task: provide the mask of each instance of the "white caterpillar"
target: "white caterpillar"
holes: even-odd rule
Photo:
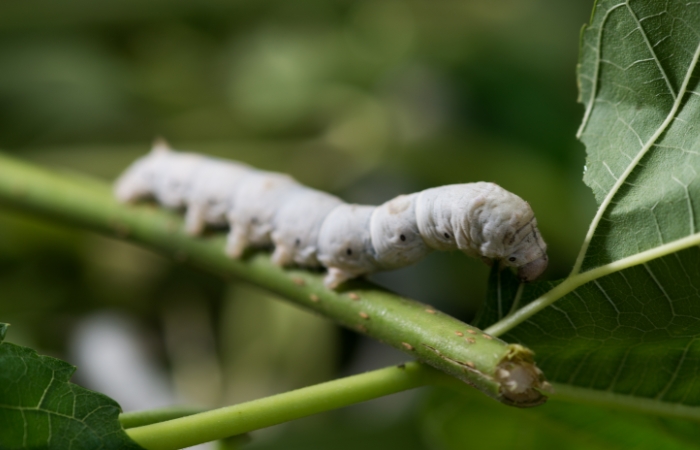
[[[149,197],[170,208],[186,208],[185,229],[191,235],[200,234],[206,225],[230,225],[225,252],[231,257],[239,258],[247,247],[275,245],[272,261],[281,266],[296,264],[309,267],[324,266],[329,270],[324,283],[332,289],[349,279],[378,271],[402,267],[417,262],[433,250],[460,250],[469,255],[517,268],[519,277],[526,282],[538,277],[547,267],[546,245],[539,232],[534,214],[528,203],[495,184],[484,182],[450,185],[428,189],[418,193],[399,196],[379,206],[347,204],[335,196],[303,186],[287,175],[257,170],[243,164],[206,157],[197,154],[172,151],[164,142],[157,142],[150,153],[133,163],[116,182],[115,195],[120,202],[132,202]]]

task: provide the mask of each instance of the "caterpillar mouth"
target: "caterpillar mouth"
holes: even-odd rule
[[[534,280],[540,276],[544,272],[548,265],[548,259],[546,255],[540,258],[530,262],[522,266],[518,270],[518,277],[524,282],[529,282]]]

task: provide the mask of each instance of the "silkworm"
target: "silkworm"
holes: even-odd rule
[[[407,195],[401,195],[378,206],[347,204],[335,196],[303,186],[288,175],[258,170],[241,163],[206,157],[200,154],[173,151],[162,141],[157,141],[150,153],[134,162],[116,181],[114,191],[118,201],[128,203],[150,197],[168,208],[186,209],[185,230],[192,235],[199,235],[206,226],[230,226],[225,252],[231,258],[239,258],[248,247],[274,246],[272,261],[279,266],[298,265],[306,267],[324,266],[329,271],[324,281],[327,287],[335,288],[351,278],[413,264],[434,250],[458,250],[468,255],[478,257],[490,264],[497,260],[502,265],[516,268],[521,281],[533,281],[547,268],[546,245],[537,227],[537,221],[529,204],[516,195],[493,183],[481,182],[442,186]]]

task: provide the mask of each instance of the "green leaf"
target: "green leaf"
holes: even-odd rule
[[[672,411],[678,405],[699,406],[700,398],[696,374],[700,367],[700,320],[700,305],[696,293],[700,288],[700,251],[687,250],[676,255],[651,261],[644,266],[637,266],[587,283],[519,325],[508,333],[507,339],[526,344],[535,351],[538,364],[551,381],[589,389],[588,396],[604,396],[614,392],[623,396],[609,398],[611,403],[624,403],[635,409],[642,407],[664,414],[700,418],[700,408]],[[543,295],[549,284],[539,283],[524,289],[522,302],[529,303]],[[669,298],[664,297],[650,278],[647,268],[664,280]],[[651,405],[638,403],[638,399],[648,399]],[[516,279],[509,279],[509,283],[517,283]]]
[[[485,328],[507,317],[524,303],[528,303],[550,290],[560,282],[548,282],[544,281],[528,284],[522,284],[512,270],[503,270],[494,264],[490,272],[486,300],[474,321],[474,325],[480,328]],[[527,292],[526,301],[523,300],[523,292]]]
[[[599,206],[571,275],[558,283],[541,282],[526,286],[517,302],[524,306],[508,317],[504,317],[514,300],[518,282],[507,274],[492,278],[490,301],[482,316],[500,321],[486,331],[526,344],[536,352],[538,363],[550,380],[560,383],[559,390],[578,399],[590,399],[673,416],[700,418],[700,390],[696,379],[700,366],[700,236],[696,224],[700,223],[700,127],[700,80],[697,67],[700,56],[700,2],[641,0],[634,1],[598,0],[590,24],[582,33],[579,78],[585,113],[579,134],[587,149],[588,157],[584,180],[592,189]]]
[[[142,449],[126,435],[117,419],[121,409],[115,401],[101,394],[90,391],[69,382],[76,367],[57,359],[39,355],[33,350],[3,341],[7,324],[0,324],[0,449],[23,449],[32,448],[69,450],[120,449]]]
[[[676,0],[664,2],[650,0],[625,2],[605,0],[597,3],[591,26],[583,33],[579,77],[581,95],[586,111],[579,135],[586,145],[588,156],[584,180],[592,189],[601,207],[588,237],[590,243],[581,267],[587,269],[614,261],[695,233],[700,222],[700,185],[697,181],[700,159],[697,122],[700,118],[700,95],[697,67],[700,56],[700,4]]]
[[[548,403],[537,408],[525,409],[508,408],[467,392],[457,395],[449,391],[436,391],[430,397],[423,410],[422,429],[424,440],[433,445],[429,447],[447,450],[459,450],[467,448],[487,448],[491,450],[509,450],[523,448],[543,450],[564,448],[573,450],[633,448],[639,450],[671,449],[686,450],[697,449],[697,423],[693,422],[647,416],[639,413],[615,411],[551,399]]]

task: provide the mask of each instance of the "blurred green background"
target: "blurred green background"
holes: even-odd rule
[[[136,157],[146,152],[155,136],[165,136],[174,147],[240,160],[265,169],[286,172],[313,187],[328,190],[352,202],[380,203],[396,195],[438,185],[482,180],[496,182],[531,202],[549,247],[551,264],[545,276],[551,280],[567,275],[595,207],[592,196],[581,180],[585,149],[574,137],[581,115],[575,79],[579,30],[590,16],[593,0],[336,1],[110,0],[0,2],[0,150],[57,170],[90,174],[110,182]],[[1,210],[0,215],[0,321],[13,323],[8,339],[79,365],[76,381],[111,395],[128,410],[179,402],[213,406],[255,398],[403,360],[403,355],[353,335],[241,283],[227,283],[127,244]],[[345,444],[347,448],[386,448],[387,442],[400,442],[404,448],[460,448],[437,436],[430,412],[450,408],[439,394],[409,393],[256,434],[249,448],[273,448],[281,442],[303,449]],[[433,254],[419,265],[374,277],[376,281],[400,293],[428,302],[468,322],[484,298],[488,268],[459,254]]]

